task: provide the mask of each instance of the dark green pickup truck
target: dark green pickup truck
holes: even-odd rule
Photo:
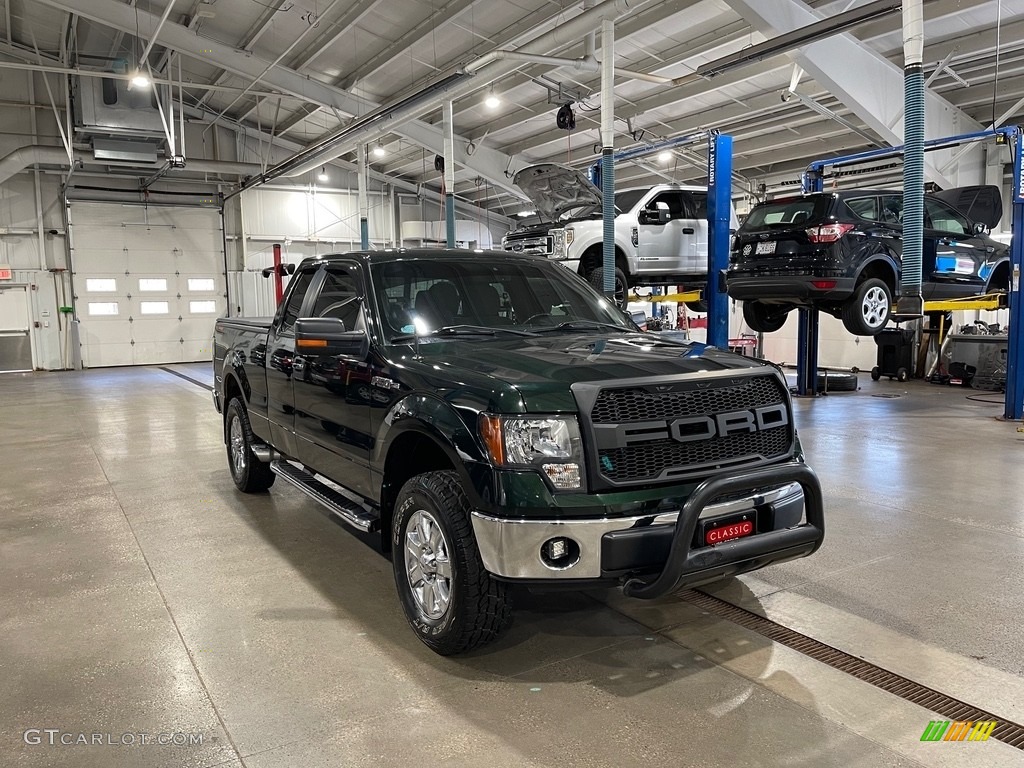
[[[648,598],[812,553],[821,545],[824,529],[820,485],[801,457],[785,378],[771,365],[695,343],[682,345],[642,331],[582,279],[541,257],[471,251],[387,251],[326,256],[299,264],[275,317],[262,319],[221,318],[216,324],[214,400],[223,417],[229,465],[235,483],[244,492],[265,492],[280,476],[359,531],[381,533],[383,548],[391,552],[398,592],[409,622],[423,642],[440,654],[460,653],[493,640],[511,622],[509,584],[588,586],[621,584],[627,595]]]

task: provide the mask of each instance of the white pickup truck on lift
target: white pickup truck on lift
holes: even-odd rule
[[[679,286],[681,290],[703,290],[707,282],[708,250],[707,188],[666,183],[658,185],[621,190],[615,193],[616,216],[615,223],[616,298],[624,305],[629,289],[635,286]],[[539,164],[522,169],[514,177],[514,182],[532,202],[541,221],[516,228],[503,238],[503,248],[508,251],[543,254],[579,274],[599,288],[603,287],[601,193],[581,171],[554,164]],[[687,303],[692,310],[703,312],[707,309],[703,301]],[[731,211],[730,230],[738,229],[735,212]]]

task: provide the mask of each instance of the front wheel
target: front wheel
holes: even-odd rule
[[[760,333],[770,333],[780,330],[785,324],[790,308],[782,305],[772,305],[757,301],[745,301],[742,308],[744,321],[754,331]]]
[[[859,284],[852,297],[844,303],[841,313],[841,319],[847,331],[855,335],[873,336],[879,333],[888,322],[893,302],[891,291],[883,280],[876,278],[868,278]]]
[[[614,278],[614,301],[616,305],[624,309],[628,306],[628,282],[625,274],[620,268],[616,268]],[[588,279],[591,285],[600,293],[604,293],[604,267],[598,267],[589,274]]]
[[[269,465],[259,460],[253,452],[252,447],[254,440],[245,407],[239,398],[233,398],[226,407],[225,430],[229,466],[234,483],[242,492],[253,493],[266,491],[272,486],[276,477],[270,469]]]
[[[437,653],[446,656],[465,652],[494,641],[511,624],[512,612],[506,584],[496,580],[484,568],[476,543],[470,519],[470,506],[457,474],[452,471],[436,471],[419,475],[407,481],[399,492],[392,524],[392,560],[397,589],[407,620],[421,641]]]

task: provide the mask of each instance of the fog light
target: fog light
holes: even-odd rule
[[[576,564],[580,558],[580,547],[574,540],[566,537],[558,537],[547,540],[540,548],[541,561],[551,569],[566,569]]]
[[[562,489],[577,489],[581,487],[581,478],[580,469],[578,464],[545,464],[541,467],[555,488]]]

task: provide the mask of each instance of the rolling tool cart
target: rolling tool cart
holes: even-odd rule
[[[871,372],[872,380],[877,381],[883,376],[902,382],[908,379],[913,366],[915,339],[915,331],[898,328],[887,328],[879,332],[874,338],[878,348],[877,352],[876,365]]]

